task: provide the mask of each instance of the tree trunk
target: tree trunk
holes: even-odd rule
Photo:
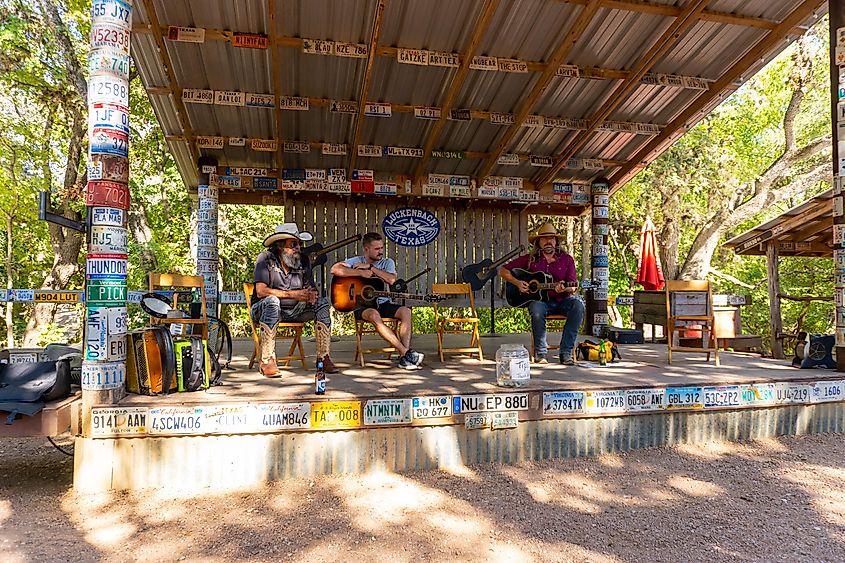
[[[681,224],[678,219],[680,212],[680,204],[677,192],[663,195],[663,213],[664,219],[659,235],[659,250],[662,268],[665,279],[670,280],[678,279],[679,246],[681,231]]]
[[[153,237],[151,229],[146,218],[146,212],[144,204],[139,198],[133,198],[132,205],[128,218],[128,227],[134,239],[139,246],[140,260],[141,268],[146,272],[155,272],[158,267],[156,256],[150,247]]]
[[[13,216],[10,214],[6,216],[5,228],[6,226],[6,240],[7,244],[6,255],[6,286],[8,290],[12,289],[14,284],[13,269],[14,265],[13,242]],[[14,347],[13,301],[8,301],[5,306],[5,317],[7,345],[8,349]]]

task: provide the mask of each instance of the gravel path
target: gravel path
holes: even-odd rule
[[[273,484],[252,492],[169,499],[154,493],[79,496],[70,491],[72,463],[42,439],[0,440],[0,561],[64,561],[110,560],[273,561],[532,561],[721,561],[726,560],[845,561],[845,439],[833,434],[744,443],[647,450],[621,455],[507,466],[478,466],[458,473],[441,471],[302,479]]]

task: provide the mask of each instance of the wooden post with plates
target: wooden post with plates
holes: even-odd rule
[[[839,143],[845,142],[845,0],[829,0],[828,5],[830,24],[830,64],[831,98],[833,178],[833,237],[835,273],[834,285],[835,299],[835,334],[837,371],[845,371],[845,243],[845,214],[843,210],[842,182],[845,175],[845,146]]]
[[[198,176],[197,239],[196,271],[198,275],[203,276],[207,311],[209,315],[217,316],[218,291],[219,293],[218,274],[219,268],[217,238],[218,214],[218,199],[219,189],[217,179],[217,160],[211,157],[204,156],[199,158],[198,167]]]
[[[82,429],[84,436],[91,433],[91,406],[116,404],[124,395],[127,352],[127,284],[128,244],[127,215],[130,203],[128,150],[129,146],[129,60],[132,0],[94,0],[91,9],[91,26],[89,55],[88,110],[89,147],[85,201],[87,209],[87,245],[85,290],[86,312],[82,374]]]
[[[591,199],[592,234],[591,259],[593,289],[589,290],[590,301],[587,308],[587,318],[585,324],[585,333],[603,337],[606,333],[608,322],[608,310],[607,305],[609,281],[609,264],[607,239],[609,232],[609,181],[604,177],[593,180],[590,187]]]

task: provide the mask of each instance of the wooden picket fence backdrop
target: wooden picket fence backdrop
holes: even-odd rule
[[[491,257],[495,259],[507,253],[520,244],[527,244],[527,213],[521,208],[454,207],[450,205],[422,205],[418,206],[435,214],[441,225],[440,235],[431,243],[422,247],[403,247],[386,240],[386,255],[396,261],[399,278],[407,279],[430,266],[432,271],[409,284],[409,292],[426,294],[433,283],[461,282],[461,271],[465,265],[472,264]],[[382,233],[381,223],[386,214],[408,204],[398,204],[363,202],[318,202],[301,199],[287,202],[284,208],[285,221],[295,221],[300,228],[313,233],[316,240],[326,245],[353,235],[372,231]],[[361,253],[360,243],[329,253],[327,270],[336,260]],[[487,283],[482,291],[475,292],[476,306],[489,306],[491,285]],[[501,280],[496,280],[496,306],[504,305],[501,296]],[[318,282],[320,273],[315,272]]]

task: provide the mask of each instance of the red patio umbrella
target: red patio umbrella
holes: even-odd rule
[[[645,290],[659,290],[663,288],[665,283],[665,279],[661,268],[654,225],[648,216],[641,230],[640,255],[636,282],[642,285]]]

